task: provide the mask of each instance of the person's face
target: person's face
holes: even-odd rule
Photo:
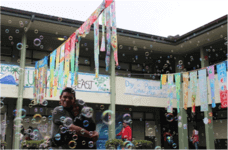
[[[124,129],[127,125],[126,123],[123,123],[123,124]]]
[[[73,105],[75,102],[74,95],[72,93],[64,92],[63,93],[60,97],[60,105],[66,108],[70,108],[72,105],[73,107]]]

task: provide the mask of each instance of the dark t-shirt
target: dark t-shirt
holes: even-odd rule
[[[79,114],[75,117],[71,111],[61,106],[55,107],[52,114],[52,120],[53,118],[52,125],[52,130],[51,134],[52,142],[52,148],[56,149],[60,148],[65,149],[70,149],[68,143],[73,140],[73,133],[71,133],[68,131],[64,132],[66,133],[61,133],[60,126],[64,127],[63,123],[60,120],[60,119],[63,115],[65,117],[69,117],[73,120],[73,124],[77,126],[81,127],[88,131],[94,131],[96,130],[96,126],[95,122],[93,118],[86,118],[85,116],[81,115],[81,109],[87,105],[82,101],[80,100],[76,100],[76,104],[79,108]],[[76,146],[75,149],[92,149],[96,148],[96,144],[94,142],[92,146],[91,144],[87,144],[93,139],[82,137],[78,135],[78,139],[74,142],[76,142]],[[55,136],[59,133],[61,135],[60,138],[61,136],[60,140],[56,140]]]

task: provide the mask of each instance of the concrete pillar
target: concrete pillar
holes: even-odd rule
[[[20,65],[20,72],[19,79],[18,96],[17,103],[16,107],[17,111],[16,117],[19,118],[21,118],[21,113],[23,112],[19,111],[22,109],[23,101],[23,92],[24,86],[25,68],[26,49],[27,38],[25,32],[22,37],[22,43],[23,45],[21,50]],[[21,129],[19,125],[21,124],[21,120],[19,119],[17,119],[15,123],[16,125],[16,133],[14,137],[14,149],[20,149],[19,145],[20,143],[20,138],[19,134]]]
[[[161,140],[163,140],[161,136],[161,130],[160,119],[161,113],[160,115],[160,110],[159,109],[155,109],[155,114],[154,112],[155,118],[155,124],[157,128],[158,129],[154,129],[158,131],[159,132],[155,132],[155,138],[158,140],[155,140],[155,146],[161,146]]]
[[[187,122],[187,112],[183,107],[183,84],[182,86],[183,77],[181,73],[181,77],[180,94],[180,101],[179,105],[180,103],[179,109],[180,107],[180,112],[178,114],[178,137],[179,145],[179,149],[187,149],[189,148],[188,141],[188,129],[184,129],[184,126],[187,126],[188,128]],[[176,60],[175,71],[177,73],[182,71],[182,69],[180,69],[176,66],[178,65],[180,60],[182,60],[182,61],[184,65],[184,58],[180,56],[178,56]],[[179,119],[180,118],[182,119]]]
[[[6,136],[6,140],[7,144],[6,149],[12,149],[13,147],[12,148],[13,143],[12,138],[13,140],[13,132],[14,134],[13,130],[13,126],[14,124],[13,119],[14,121],[13,111],[15,108],[15,101],[11,99],[8,100],[12,102],[8,103],[7,112],[7,120],[9,120],[9,124],[7,124],[6,133],[7,133]]]
[[[209,149],[215,149],[214,142],[213,126],[213,116],[211,116],[210,118],[209,113],[212,113],[212,109],[210,105],[208,107],[208,111],[204,111],[204,117],[205,117],[211,120],[211,123],[205,124],[205,128],[206,142],[206,148]],[[200,56],[202,61],[201,62],[201,67],[203,68],[209,66],[209,61],[204,59],[205,56],[207,56],[207,54],[205,50],[204,50],[202,46],[200,49]],[[207,97],[208,99],[208,96]]]

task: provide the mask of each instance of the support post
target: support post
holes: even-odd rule
[[[23,33],[22,39],[22,43],[23,45],[21,49],[21,54],[20,61],[19,80],[18,93],[18,97],[16,107],[17,111],[16,116],[17,119],[15,120],[16,130],[14,138],[14,149],[20,149],[20,136],[21,126],[20,128],[21,123],[21,119],[18,118],[21,118],[21,111],[23,103],[23,91],[24,85],[25,69],[25,62],[26,52],[26,48],[27,40],[26,33]]]
[[[187,112],[183,107],[183,85],[182,81],[183,81],[182,73],[180,79],[181,77],[180,93],[180,101],[179,105],[180,103],[179,109],[180,107],[180,112],[178,113],[178,137],[179,145],[179,149],[187,149],[189,148],[188,141],[188,131],[187,126],[188,128],[187,119]],[[184,63],[184,58],[179,56],[176,61],[176,70],[175,68],[176,73],[180,72],[180,69],[177,68],[177,64],[179,60],[182,60]],[[186,129],[184,129],[184,126],[186,126]],[[180,124],[182,125],[179,126],[179,124]],[[182,119],[179,119],[180,118]]]
[[[112,114],[111,115],[111,122],[112,122],[110,126],[109,124],[109,140],[111,139],[115,139],[116,135],[115,130],[115,109],[116,95],[116,91],[115,74],[115,63],[114,56],[114,52],[112,49],[111,53],[110,64],[110,103],[109,110],[110,110],[114,113]]]
[[[205,128],[206,142],[206,148],[209,149],[215,149],[214,141],[213,126],[213,116],[211,116],[210,118],[209,113],[212,113],[212,109],[210,105],[208,107],[208,111],[204,111],[204,117],[205,117],[211,120],[211,123],[205,124]],[[207,54],[206,55],[206,51],[203,50],[203,47],[201,47],[200,50],[200,56],[202,61],[201,62],[201,68],[203,68],[209,66],[209,61],[204,59],[204,58]],[[208,95],[207,98],[208,100]]]
[[[159,109],[155,109],[154,116],[155,114],[155,122],[156,128],[154,129],[158,131],[155,132],[155,138],[158,140],[155,140],[155,146],[161,146],[161,139],[162,141],[161,131],[160,118],[161,114],[160,116],[160,110]]]

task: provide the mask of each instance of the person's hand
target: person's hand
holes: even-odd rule
[[[94,143],[95,142],[97,141],[99,137],[99,133],[96,131],[94,131],[92,136],[91,137]]]

